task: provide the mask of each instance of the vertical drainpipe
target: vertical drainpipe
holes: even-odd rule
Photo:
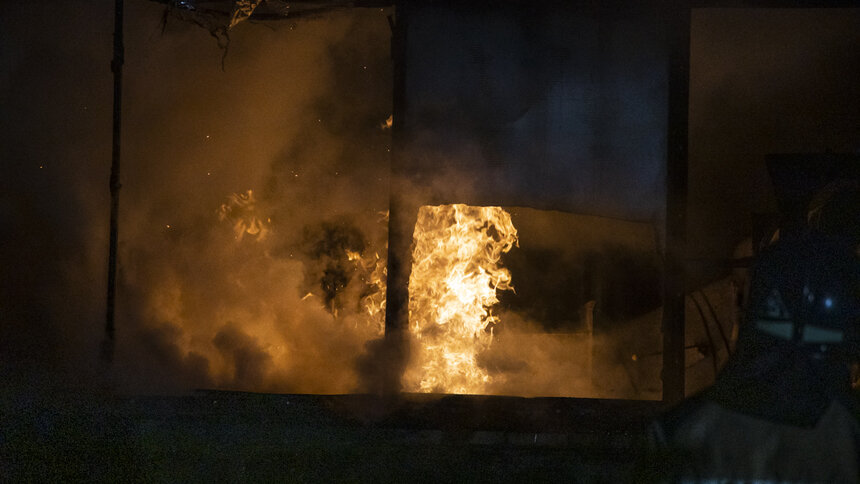
[[[105,334],[101,356],[109,364],[113,359],[115,343],[115,313],[118,225],[118,213],[120,182],[121,101],[122,97],[122,68],[124,61],[123,28],[123,0],[115,0],[115,28],[113,40],[113,58],[110,66],[114,76],[113,97],[113,118],[112,159],[109,186],[111,199],[110,212],[109,245],[107,284],[107,296]]]
[[[663,298],[663,343],[662,396],[664,402],[673,403],[682,400],[685,394],[685,264],[688,149],[688,124],[690,56],[690,7],[679,1],[672,4],[671,10],[667,13],[671,18],[668,36],[669,50],[667,159],[666,172],[666,242],[664,263]]]

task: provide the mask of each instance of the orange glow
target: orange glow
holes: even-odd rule
[[[233,228],[236,239],[240,240],[247,234],[255,236],[258,240],[262,240],[267,234],[268,230],[264,222],[259,219],[256,212],[256,201],[254,195],[253,190],[247,190],[246,193],[235,193],[230,195],[227,202],[223,203],[218,212],[221,221],[229,221],[233,223]]]
[[[477,361],[478,355],[490,347],[493,339],[493,325],[499,321],[490,308],[498,302],[496,290],[512,290],[510,272],[499,264],[501,255],[517,244],[517,232],[508,213],[499,207],[477,207],[458,204],[421,207],[414,232],[413,262],[409,285],[409,328],[415,342],[411,362],[405,373],[403,382],[406,391],[457,393],[465,394],[485,393],[494,379]]]
[[[297,248],[295,253],[284,250],[269,217],[269,205],[255,197],[256,192],[247,190],[228,196],[215,212],[220,220],[220,225],[204,232],[207,236],[201,243],[188,246],[174,244],[176,258],[151,259],[156,263],[136,266],[153,272],[136,271],[133,275],[157,282],[146,293],[147,319],[152,322],[150,335],[164,335],[185,371],[176,378],[195,386],[254,391],[303,393],[348,393],[359,389],[359,377],[355,362],[365,351],[365,343],[383,335],[386,264],[385,251],[367,247],[356,253],[348,249],[336,259],[346,278],[338,293],[340,304],[329,307],[320,295],[320,280],[313,264],[320,262]]]
[[[382,335],[384,331],[387,270],[387,261],[379,256],[378,252],[371,253],[363,257],[361,253],[347,250],[347,257],[355,266],[361,280],[371,288],[370,292],[360,296],[360,306],[367,317],[366,321],[377,330],[378,335]]]

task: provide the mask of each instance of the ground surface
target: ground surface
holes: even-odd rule
[[[86,397],[67,393],[35,396],[4,396],[0,426],[0,481],[171,481],[388,482],[547,482],[620,482],[634,480],[645,421],[658,410],[655,403],[552,398],[534,399],[499,397],[407,395],[386,399],[363,395],[341,396],[276,395],[205,391],[183,396],[157,397]]]

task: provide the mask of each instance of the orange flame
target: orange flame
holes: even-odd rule
[[[387,271],[387,261],[379,256],[378,252],[369,253],[365,256],[358,252],[347,250],[347,259],[354,263],[360,279],[371,289],[360,297],[360,306],[367,316],[369,321],[375,326],[379,335],[384,334]]]
[[[220,221],[228,221],[233,223],[233,229],[236,239],[241,241],[245,233],[255,236],[257,240],[261,240],[265,238],[268,232],[266,225],[257,215],[256,210],[256,201],[253,191],[249,189],[244,193],[235,193],[230,195],[227,202],[222,204],[218,212]]]
[[[404,387],[408,391],[458,393],[483,393],[494,379],[477,361],[478,354],[490,347],[493,337],[492,326],[499,321],[489,310],[498,302],[496,290],[512,290],[510,272],[499,264],[501,255],[517,244],[517,232],[508,213],[499,207],[478,207],[457,204],[420,207],[414,234],[413,263],[410,279],[409,326],[417,347],[404,376]]]

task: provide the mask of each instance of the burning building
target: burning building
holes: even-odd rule
[[[208,368],[208,387],[330,393],[382,391],[673,400],[685,395],[686,362],[709,361],[715,371],[730,351],[734,289],[724,282],[686,297],[684,249],[689,77],[689,10],[675,5],[575,5],[500,3],[407,2],[392,9],[370,3],[350,7],[381,8],[391,27],[393,114],[366,124],[391,137],[390,198],[369,237],[370,216],[359,224],[338,217],[304,229],[303,241],[270,240],[295,213],[275,199],[303,174],[286,160],[263,189],[231,195],[218,211],[220,221],[231,227],[236,244],[252,238],[260,251],[258,273],[271,272],[283,255],[300,255],[303,280],[273,274],[269,276],[291,281],[289,302],[262,302],[258,309],[235,311],[236,303],[201,317],[217,323],[195,324],[180,301],[184,289],[149,295],[158,320],[180,322],[180,358]],[[277,2],[168,4],[177,17],[194,20],[222,40],[245,18],[271,19],[319,15],[344,5],[298,5],[286,15]],[[293,386],[296,359],[330,369],[341,377]],[[350,349],[337,344],[298,357],[341,324],[349,328],[338,335]],[[692,310],[704,324],[692,339],[684,330],[685,315]],[[327,327],[297,348],[298,327]],[[206,308],[205,298],[225,299],[200,293],[196,306]]]
[[[641,237],[633,258],[654,272],[641,276],[640,287],[653,287],[678,276],[654,263],[660,252],[670,261],[679,234],[666,228],[679,219],[666,194],[679,195],[684,192],[681,164],[685,151],[683,94],[686,90],[685,36],[672,37],[687,28],[681,11],[650,6],[623,8],[507,3],[484,5],[421,2],[403,4],[398,10],[393,47],[395,58],[394,157],[389,254],[390,259],[387,330],[408,326],[413,337],[429,329],[410,324],[417,315],[412,306],[414,284],[410,281],[410,304],[399,287],[406,284],[411,261],[424,255],[409,252],[411,229],[427,206],[464,203],[472,207],[503,206],[532,220],[548,217],[553,225],[576,225],[579,219],[545,212],[552,211],[627,221],[614,227],[615,232],[637,232],[636,222],[651,229],[650,237]],[[557,288],[556,300],[542,303],[568,313],[565,325],[514,312],[508,317],[531,322],[531,329],[520,335],[502,319],[490,315],[468,333],[479,342],[491,329],[523,344],[535,333],[555,334],[559,338],[539,338],[523,353],[536,356],[549,347],[574,343],[565,352],[593,372],[591,343],[583,345],[577,338],[593,339],[596,309],[598,326],[608,319],[602,316],[658,311],[663,297],[650,289],[635,290],[646,307],[631,309],[598,293],[598,279],[606,286],[618,285],[621,277],[582,252],[572,256],[590,260],[591,268],[566,280],[567,288]],[[528,356],[507,361],[509,373],[518,365],[536,381],[553,370],[529,367]],[[589,388],[590,374],[567,370],[568,381],[579,380],[578,391]],[[489,390],[489,374],[478,371],[480,394]],[[505,392],[529,394],[548,390],[506,388]],[[510,284],[505,275],[489,285],[504,289]],[[684,316],[665,309],[670,323]],[[607,235],[604,246],[624,246]],[[541,281],[524,273],[527,286]],[[556,255],[563,260],[565,251],[556,246]],[[565,245],[577,247],[576,235]],[[576,273],[578,269],[566,266],[562,271]],[[588,390],[576,396],[597,396]],[[521,243],[524,254],[533,249]],[[553,364],[565,366],[565,357]],[[473,354],[471,367],[479,366]]]
[[[215,435],[225,435],[252,421],[255,435],[299,425],[346,433],[358,440],[368,427],[381,442],[397,429],[399,442],[525,448],[560,454],[582,444],[582,433],[610,434],[595,447],[630,449],[629,432],[658,410],[657,400],[674,401],[708,384],[731,351],[738,278],[759,242],[773,235],[777,218],[757,215],[750,232],[750,212],[772,211],[763,153],[852,150],[853,131],[830,121],[826,141],[802,143],[802,132],[775,138],[743,161],[747,147],[730,149],[737,162],[713,147],[711,156],[689,152],[710,125],[725,129],[744,115],[708,120],[714,102],[744,97],[723,79],[753,70],[758,36],[737,41],[751,59],[740,69],[695,68],[697,58],[718,65],[729,50],[718,35],[689,39],[697,11],[671,2],[466,2],[438,1],[391,2],[171,1],[132,3],[132,11],[162,30],[132,22],[126,63],[125,166],[119,224],[115,361],[92,374],[109,374],[106,387],[137,395],[205,388],[169,411],[156,400],[130,400],[128,412],[154,415],[149,428],[128,427],[159,442],[180,415],[193,415]],[[718,30],[737,21],[737,12],[699,12],[699,30],[709,14]],[[170,444],[154,450],[129,435],[139,454],[168,452]],[[7,355],[39,353],[1,342]],[[753,231],[749,249],[730,250]],[[81,271],[74,284],[81,289],[91,273]],[[175,18],[205,27],[217,40]],[[374,25],[358,29],[349,14]],[[695,247],[684,244],[690,227]]]
[[[189,211],[169,212],[180,199],[141,212],[147,192],[128,187],[132,215],[127,218],[160,219],[158,239],[141,231],[150,221],[126,229],[131,242],[111,259],[120,266],[120,320],[135,321],[118,347],[126,355],[141,352],[138,341],[150,341],[168,367],[180,366],[183,385],[273,392],[414,392],[661,399],[663,361],[673,361],[663,375],[675,374],[675,391],[683,393],[683,308],[665,304],[667,284],[680,284],[679,243],[682,205],[688,20],[683,9],[652,5],[620,8],[501,2],[493,5],[413,2],[396,5],[352,5],[373,11],[389,25],[393,103],[351,108],[358,119],[372,119],[353,135],[346,119],[322,121],[331,108],[317,106],[319,124],[305,127],[301,139],[283,153],[237,156],[274,157],[275,161],[255,178],[244,174],[233,180],[218,176],[230,191],[206,195],[208,213],[188,217]],[[206,27],[223,48],[245,27],[243,20],[300,19],[334,12],[345,5],[282,5],[277,2],[169,2],[164,22],[177,17]],[[344,135],[373,139],[371,151],[342,152],[334,128]],[[225,172],[215,151],[209,155],[216,162],[195,160],[207,177]],[[662,352],[660,325],[675,325],[673,352]],[[231,135],[211,129],[203,141],[213,147]],[[132,380],[146,380],[147,365],[132,360]],[[360,166],[384,166],[370,157],[392,160],[385,176]],[[363,72],[387,67],[369,59],[359,64]],[[324,199],[316,186],[325,178],[332,188]],[[352,204],[361,214],[344,216],[342,207]],[[361,177],[373,194],[362,193]]]

